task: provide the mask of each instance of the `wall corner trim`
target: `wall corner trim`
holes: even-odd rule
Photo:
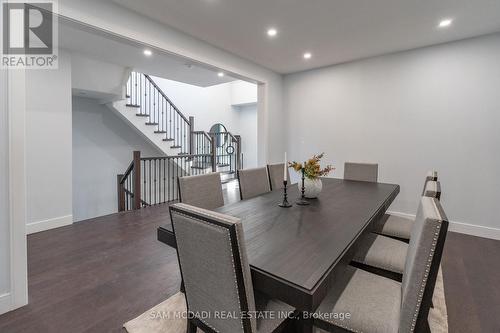
[[[45,220],[29,223],[26,226],[26,233],[31,234],[48,230],[65,226],[69,225],[73,223],[73,215],[68,215]]]
[[[477,225],[470,224],[462,222],[454,221],[449,221],[449,231],[480,237],[492,239],[496,240],[500,240],[500,229]],[[415,219],[416,216],[413,214],[409,214],[400,212],[392,211],[387,211],[387,213],[392,215],[409,218]]]
[[[0,294],[0,315],[1,315],[8,312],[12,310],[12,304],[11,295],[10,293],[6,293],[4,294]]]

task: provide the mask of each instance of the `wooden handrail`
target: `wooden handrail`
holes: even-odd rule
[[[127,178],[133,170],[134,164],[133,160],[128,167],[123,175],[121,175],[121,178],[119,182],[122,186],[123,185]]]
[[[143,74],[148,80],[168,102],[183,119],[186,123],[190,124],[189,120],[188,119],[175,105],[166,95],[156,84],[150,77],[149,75],[143,73]]]
[[[203,157],[207,157],[212,155],[210,154],[184,154],[186,155],[171,156],[151,157],[149,157],[141,158],[141,161],[162,160],[175,159],[186,158]]]

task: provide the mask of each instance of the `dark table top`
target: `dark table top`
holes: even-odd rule
[[[277,207],[282,197],[282,191],[274,191],[254,198],[233,203],[216,209],[218,212],[241,218],[244,230],[249,261],[252,269],[295,286],[306,292],[315,290],[335,264],[341,259],[343,255],[367,226],[373,220],[387,209],[399,192],[399,185],[351,181],[323,177],[323,189],[318,199],[312,200],[309,206],[294,205],[290,208]],[[294,202],[300,195],[296,184],[289,187],[289,201]],[[171,224],[160,227],[160,231],[171,233]]]

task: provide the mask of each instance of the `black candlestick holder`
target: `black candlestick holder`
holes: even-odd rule
[[[301,196],[300,200],[299,200],[295,203],[298,205],[306,206],[304,205],[310,205],[310,202],[306,200],[305,195],[305,172],[303,168],[302,170],[302,177],[301,182],[302,180],[301,187]]]
[[[280,207],[285,208],[289,208],[293,206],[288,202],[287,195],[287,180],[284,180],[283,185],[284,183],[283,192],[283,199],[282,203],[279,204]]]

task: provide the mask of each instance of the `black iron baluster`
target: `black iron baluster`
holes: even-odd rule
[[[167,201],[166,194],[165,186],[166,184],[165,173],[166,169],[165,171],[165,165],[167,160],[165,159],[163,159],[163,198],[165,203]]]
[[[154,164],[154,168],[153,172],[154,176],[154,204],[157,204],[157,159],[155,159],[153,160]]]

